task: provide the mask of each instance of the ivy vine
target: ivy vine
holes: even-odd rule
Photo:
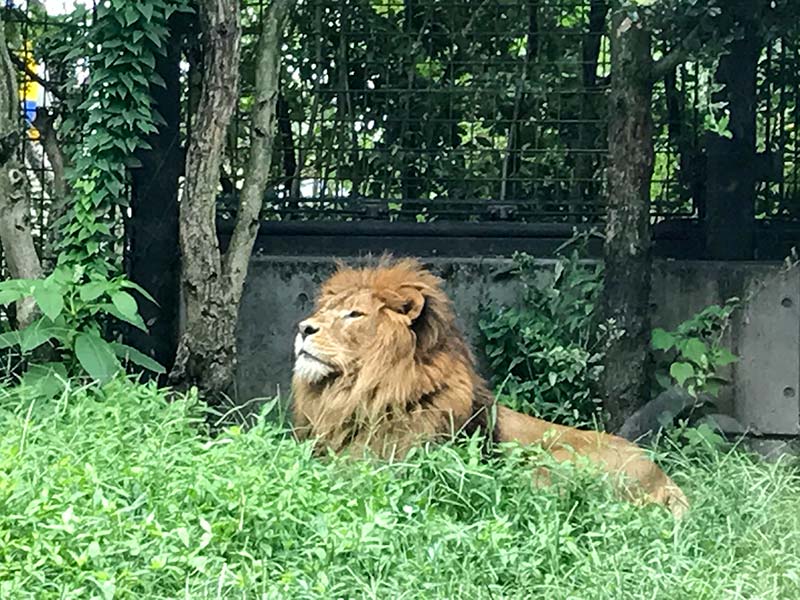
[[[136,167],[135,151],[150,148],[145,137],[155,132],[163,120],[152,107],[150,85],[166,85],[155,71],[156,57],[164,53],[168,30],[167,21],[173,13],[190,11],[187,0],[107,0],[97,5],[89,36],[88,80],[86,98],[78,108],[79,114],[68,117],[63,122],[64,129],[80,131],[83,142],[77,145],[72,158],[72,169],[67,175],[72,191],[70,207],[59,226],[63,232],[58,262],[84,265],[87,271],[107,278],[120,272],[119,253],[114,252],[115,239],[112,230],[119,211],[127,209],[126,178],[127,168]],[[68,60],[86,56],[87,47],[76,47],[66,56]]]

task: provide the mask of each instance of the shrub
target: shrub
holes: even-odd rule
[[[519,411],[552,421],[575,426],[602,424],[601,405],[601,380],[606,345],[614,329],[602,320],[598,307],[603,272],[601,263],[582,260],[587,235],[573,241],[571,253],[558,256],[550,273],[526,254],[515,254],[513,274],[521,279],[522,291],[519,306],[500,306],[491,304],[483,309],[479,324],[483,346],[492,375],[490,379],[499,401]],[[681,323],[671,332],[657,327],[652,333],[654,395],[675,384],[697,399],[701,395],[714,399],[727,381],[721,375],[721,370],[737,359],[722,342],[733,311],[742,303],[737,297],[721,305],[711,305]]]
[[[732,314],[740,304],[739,298],[731,298],[723,305],[710,305],[678,326],[671,332],[657,327],[652,333],[651,346],[657,356],[655,380],[663,390],[675,385],[683,387],[693,398],[704,393],[716,398],[721,387],[729,382],[719,375],[719,371],[737,360],[736,356],[722,343],[723,337],[729,325]]]
[[[146,331],[146,326],[139,314],[136,300],[128,291],[136,290],[149,300],[155,302],[140,286],[122,277],[107,278],[95,273],[87,274],[81,266],[61,265],[48,276],[35,280],[12,279],[0,282],[0,304],[7,305],[28,297],[33,297],[39,316],[23,329],[10,331],[0,334],[0,349],[16,348],[29,364],[23,378],[29,383],[37,383],[56,394],[68,376],[87,376],[105,383],[122,369],[121,360],[158,373],[164,373],[164,368],[150,357],[119,341],[107,341],[108,333],[106,325],[112,319],[129,324]]]
[[[500,401],[514,409],[553,421],[571,425],[584,425],[598,420],[600,404],[600,381],[607,329],[599,322],[597,304],[602,282],[602,265],[581,260],[583,237],[570,254],[559,256],[550,274],[535,264],[532,257],[522,254],[514,255],[514,275],[520,278],[522,290],[519,306],[504,306],[490,305],[484,309],[479,325],[482,337],[482,344],[492,373],[491,382]]]

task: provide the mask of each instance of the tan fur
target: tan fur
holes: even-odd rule
[[[368,450],[382,457],[402,457],[413,445],[447,439],[459,432],[480,430],[492,441],[542,445],[558,462],[582,455],[620,480],[620,491],[631,501],[657,502],[679,516],[689,507],[685,495],[639,447],[613,435],[561,426],[527,416],[496,404],[484,381],[477,375],[471,351],[458,328],[450,301],[441,288],[441,281],[412,259],[394,261],[385,257],[377,267],[359,269],[342,267],[322,285],[314,314],[299,325],[293,383],[295,433],[299,439],[314,437],[321,447],[338,452],[360,452]],[[489,423],[495,406],[497,419],[494,428]]]

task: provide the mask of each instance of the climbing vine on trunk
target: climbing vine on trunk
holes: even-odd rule
[[[69,177],[72,193],[69,208],[64,219],[59,261],[84,265],[89,271],[106,276],[118,273],[121,266],[114,248],[117,239],[112,230],[121,210],[127,207],[126,181],[127,169],[138,167],[132,156],[139,149],[148,147],[144,137],[156,131],[161,120],[151,107],[150,84],[165,85],[154,71],[156,55],[163,54],[168,33],[167,21],[174,11],[189,11],[186,0],[146,0],[135,2],[124,0],[112,0],[97,5],[90,31],[89,78],[86,99],[77,109],[87,118],[81,123],[66,119],[65,127],[81,127],[83,142],[76,147],[71,163],[73,167]],[[88,52],[85,47],[77,47],[66,58],[73,58]]]

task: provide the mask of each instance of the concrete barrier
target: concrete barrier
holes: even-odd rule
[[[671,328],[709,304],[721,303],[732,296],[750,299],[746,307],[735,315],[728,339],[731,349],[741,359],[729,369],[732,384],[721,396],[722,412],[734,418],[755,434],[780,438],[800,434],[800,274],[797,269],[786,271],[779,262],[739,263],[692,261],[657,261],[654,265],[652,304],[653,326]],[[314,257],[257,256],[253,257],[242,303],[238,334],[239,360],[237,383],[239,400],[289,396],[293,338],[297,322],[310,312],[318,286],[334,269],[334,259]],[[474,342],[477,336],[478,306],[489,299],[510,305],[520,301],[520,283],[511,273],[512,262],[506,259],[430,258],[423,261],[443,278],[465,331]],[[541,260],[542,278],[547,277],[553,260]]]

